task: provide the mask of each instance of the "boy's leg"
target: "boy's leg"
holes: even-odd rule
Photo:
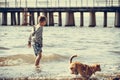
[[[40,61],[42,56],[42,52],[40,52],[36,57],[35,61],[35,65],[36,67],[39,66]]]

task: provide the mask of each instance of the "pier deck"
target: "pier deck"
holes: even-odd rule
[[[15,7],[11,8],[0,8],[0,12],[22,12],[25,10],[23,9],[27,9],[28,12],[92,12],[90,11],[99,12],[113,12],[120,11],[120,7],[48,7],[34,8],[35,7],[31,8],[33,7],[25,8],[13,8]]]

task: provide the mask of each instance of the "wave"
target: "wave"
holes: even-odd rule
[[[9,50],[9,48],[4,47],[0,47],[0,50]]]
[[[8,56],[2,57],[0,57],[0,66],[12,66],[24,64],[34,64],[35,56],[31,54],[19,54],[15,55]],[[41,62],[48,62],[57,61],[61,61],[67,59],[68,57],[57,54],[52,54],[50,55],[43,55]]]
[[[68,57],[66,56],[61,55],[57,54],[50,54],[52,55],[43,56],[42,62],[43,60],[43,62],[56,61],[62,61],[66,59],[68,59]]]
[[[120,54],[120,51],[116,50],[118,51],[108,51],[110,52],[118,54]]]

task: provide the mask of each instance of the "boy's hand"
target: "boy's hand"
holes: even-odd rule
[[[29,40],[28,42],[28,46],[30,49],[31,46],[31,42]]]

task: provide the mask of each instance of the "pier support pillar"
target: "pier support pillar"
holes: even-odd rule
[[[32,12],[31,17],[32,18],[31,21],[32,23],[30,24],[35,25],[35,23],[34,12]]]
[[[25,25],[29,25],[28,24],[27,12],[26,11],[21,14],[23,15],[22,18],[23,18],[22,25],[27,26]]]
[[[37,12],[37,23],[39,23],[38,18],[40,16],[40,12]]]
[[[107,12],[104,12],[104,22],[103,26],[106,27],[107,27]]]
[[[62,19],[61,12],[58,12],[58,26],[62,26]]]
[[[16,16],[15,12],[11,12],[11,25],[16,25]]]
[[[34,13],[35,12],[30,12],[29,24],[31,25],[35,25]]]
[[[90,12],[90,18],[89,27],[95,27],[96,25],[96,19],[95,12]]]
[[[11,25],[13,25],[13,13],[11,11]]]
[[[37,12],[37,19],[40,15],[40,12]]]
[[[54,21],[53,12],[49,12],[49,26],[54,26]]]
[[[65,26],[75,26],[74,13],[75,12],[67,12],[66,15],[66,22]]]
[[[43,12],[42,15],[43,15],[47,18],[47,22],[45,26],[48,26],[48,17],[47,12]]]
[[[20,12],[18,12],[17,15],[18,25],[20,25]]]
[[[114,22],[115,25],[113,26],[120,28],[120,12],[115,12],[115,24]]]
[[[84,21],[83,12],[81,12],[80,15],[80,26],[83,27],[84,25]]]
[[[7,12],[3,12],[2,15],[2,25],[7,25]]]
[[[29,16],[30,14],[29,19],[29,25],[33,25],[31,23],[32,16],[31,18],[32,14],[33,13],[29,12]]]

